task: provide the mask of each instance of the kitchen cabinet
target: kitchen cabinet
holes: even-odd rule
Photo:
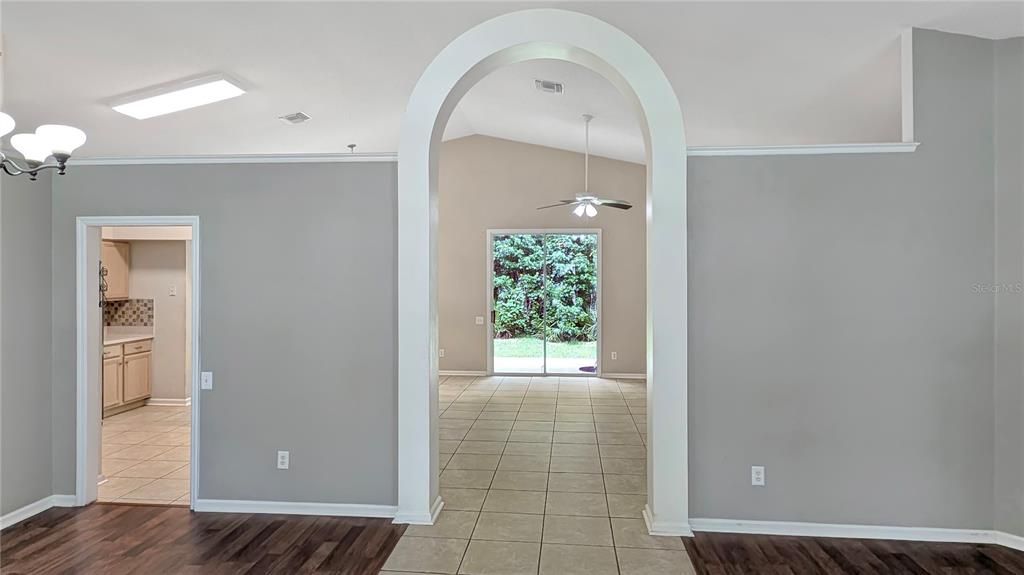
[[[104,296],[108,300],[121,300],[128,299],[129,293],[130,243],[103,240],[101,248],[101,263],[107,272],[106,277],[107,289]]]
[[[134,402],[147,398],[151,395],[151,383],[150,379],[151,365],[151,351],[125,356],[123,368],[123,382],[122,386],[124,403]]]
[[[103,373],[102,377],[103,385],[103,408],[105,409],[117,406],[122,403],[122,383],[123,361],[119,354],[117,357],[103,360]]]
[[[142,406],[151,395],[152,387],[152,339],[147,339],[121,344],[103,346],[103,413],[105,417]]]

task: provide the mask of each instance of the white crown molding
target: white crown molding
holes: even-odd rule
[[[396,153],[338,153],[334,154],[273,154],[227,155],[164,156],[73,158],[68,162],[68,166],[168,165],[233,164],[300,163],[397,162]],[[916,142],[898,142],[894,143],[876,143],[746,146],[690,147],[686,155],[693,157],[780,156],[811,155],[907,153],[915,151],[920,144]]]
[[[273,154],[225,155],[165,156],[113,157],[81,158],[73,158],[68,162],[68,166],[154,165],[231,164],[296,163],[393,162],[397,162],[397,155],[392,153],[373,154],[369,153],[338,153],[334,154]]]
[[[874,154],[895,153],[910,153],[915,151],[920,144],[916,142],[897,142],[895,143],[864,143],[842,144],[790,145],[718,147],[692,147],[688,149],[687,154],[692,157],[724,157],[747,156],[787,156],[820,155]]]
[[[394,517],[397,507],[393,505],[351,504],[246,500],[198,499],[193,501],[193,510],[197,512],[216,512],[239,513],[306,515],[356,517],[371,517],[390,518]]]
[[[691,518],[690,525],[693,531],[768,535],[901,540],[941,542],[994,543],[1013,547],[1012,543],[1019,545],[1024,544],[1024,538],[990,530],[975,529],[927,528],[875,525],[810,523],[802,522],[768,521],[755,521],[724,519]]]
[[[51,495],[31,503],[4,515],[0,517],[0,529],[4,529],[41,513],[53,507],[70,507],[75,505],[75,495]]]

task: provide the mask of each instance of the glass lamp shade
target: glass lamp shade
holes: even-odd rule
[[[42,164],[50,154],[52,149],[50,144],[36,134],[32,133],[20,133],[11,137],[11,143],[13,147],[23,155],[25,159],[31,163]]]
[[[587,217],[592,218],[596,216],[597,212],[596,207],[592,204],[586,204],[585,213]]]
[[[48,146],[50,151],[54,154],[60,154],[69,155],[86,141],[86,134],[81,130],[70,126],[49,124],[51,125],[41,125],[36,130],[36,135]]]
[[[0,137],[2,137],[13,131],[16,125],[14,119],[6,113],[0,112]]]
[[[577,216],[578,217],[582,217],[584,214],[586,208],[586,204],[580,204],[573,210],[573,214]]]

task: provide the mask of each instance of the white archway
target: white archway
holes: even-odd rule
[[[413,90],[401,127],[398,169],[398,287],[399,468],[397,522],[432,523],[443,503],[439,499],[437,405],[438,382],[437,301],[437,162],[439,143],[451,112],[469,88],[487,74],[504,65],[532,59],[560,59],[583,65],[605,76],[634,107],[644,133],[647,153],[647,264],[648,502],[644,515],[652,534],[689,535],[687,455],[687,272],[686,149],[682,116],[677,97],[660,67],[639,44],[623,32],[592,16],[559,9],[532,9],[502,15],[471,28],[442,50],[426,69]]]

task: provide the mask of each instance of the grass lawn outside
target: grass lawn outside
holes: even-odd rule
[[[544,353],[544,344],[541,338],[515,338],[513,339],[494,339],[494,355],[498,358],[519,358],[542,357]],[[596,342],[547,342],[547,357],[552,358],[596,358]]]

